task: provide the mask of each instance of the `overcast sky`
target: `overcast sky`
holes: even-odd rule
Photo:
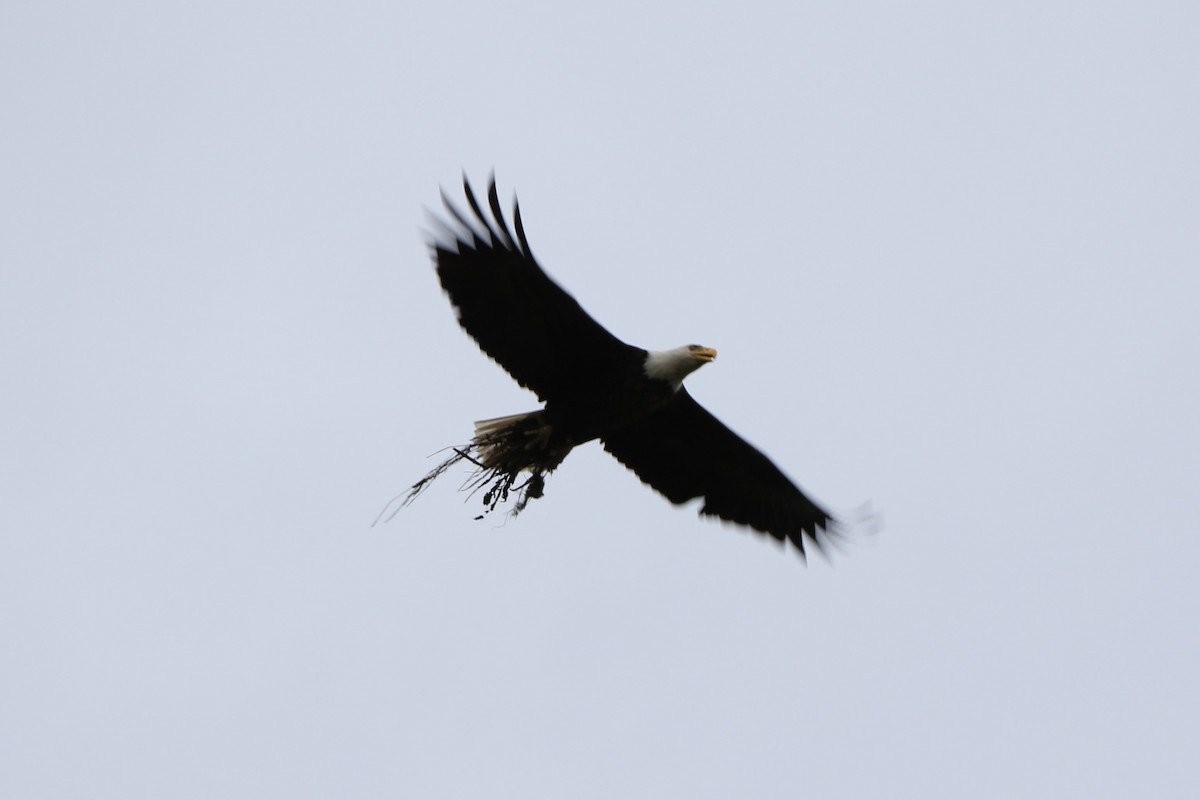
[[[1198,797],[1200,479],[1200,11],[1190,2],[792,3],[264,3],[67,3],[9,2],[0,11],[0,641],[0,795],[6,798]],[[383,505],[436,464],[436,450],[469,439],[472,420],[529,410],[537,404],[461,332],[432,272],[420,230],[441,186],[457,197],[463,169],[481,185],[494,168],[505,203],[519,192],[527,234],[540,262],[618,337],[653,349],[700,341],[722,355],[688,380],[692,394],[834,511],[879,510],[883,530],[808,566],[771,542],[668,504],[593,444],[574,452],[520,519],[486,518],[448,475],[385,526],[370,527]]]

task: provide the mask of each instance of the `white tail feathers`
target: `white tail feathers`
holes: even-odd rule
[[[506,428],[512,424],[541,413],[540,411],[534,411],[477,421],[473,424],[476,437],[493,435]]]
[[[512,510],[513,514],[519,513],[530,500],[543,496],[546,475],[557,467],[574,446],[569,440],[559,441],[554,439],[552,426],[546,420],[544,410],[475,421],[475,436],[469,444],[451,449],[454,453],[412,487],[401,505],[408,505],[436,478],[459,461],[467,461],[477,467],[465,486],[472,490],[487,487],[483,496],[484,504],[489,512],[509,499],[510,493],[516,493],[517,501]],[[518,484],[521,473],[530,474]]]

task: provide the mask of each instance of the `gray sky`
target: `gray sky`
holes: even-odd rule
[[[617,4],[591,10],[558,3],[16,3],[0,10],[0,265],[0,442],[0,795],[13,798],[514,797],[1196,797],[1200,659],[1197,488],[1200,471],[1200,226],[1200,11],[1187,2]],[[592,444],[574,452],[522,518],[482,520],[449,476],[386,526],[369,527],[380,507],[436,463],[427,455],[469,438],[471,421],[536,405],[457,328],[421,245],[422,212],[466,170],[481,185],[494,166],[504,196],[519,192],[530,242],[545,267],[619,337],[656,349],[696,341],[720,348],[722,358],[689,379],[693,394],[824,503],[847,514],[869,501],[885,518],[882,533],[808,568],[770,543],[671,506]]]

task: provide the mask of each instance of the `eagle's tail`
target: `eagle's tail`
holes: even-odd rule
[[[489,512],[508,500],[510,492],[517,492],[517,500],[511,511],[514,515],[523,510],[530,500],[543,496],[545,475],[557,467],[573,447],[555,440],[553,428],[546,419],[543,410],[483,420],[475,423],[475,436],[468,445],[451,448],[454,454],[412,486],[402,505],[410,503],[437,477],[456,462],[467,460],[477,467],[462,487],[473,492],[485,487],[483,502]],[[528,472],[529,476],[519,483],[521,472]]]

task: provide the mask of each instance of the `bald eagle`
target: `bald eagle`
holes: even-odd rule
[[[403,504],[411,502],[431,481],[456,462],[467,461],[476,467],[468,486],[484,490],[483,499],[487,512],[514,495],[513,514],[523,510],[530,499],[542,497],[546,478],[576,446],[594,440],[641,479],[676,505],[702,497],[701,515],[714,516],[791,543],[803,557],[806,536],[819,547],[838,526],[830,514],[813,502],[763,454],[738,436],[695,401],[682,384],[686,376],[717,358],[717,350],[694,344],[656,352],[626,344],[599,324],[537,264],[527,241],[518,204],[513,205],[514,230],[505,221],[493,176],[488,192],[489,218],[464,176],[464,191],[473,219],[441,193],[450,220],[433,219],[440,231],[429,241],[436,272],[464,330],[523,387],[532,390],[544,404],[540,410],[476,422],[474,438],[413,486]]]

